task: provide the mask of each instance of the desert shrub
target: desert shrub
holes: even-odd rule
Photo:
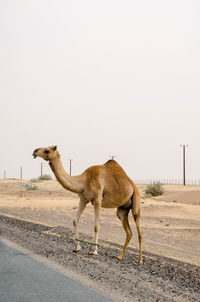
[[[34,178],[30,179],[31,182],[38,182],[38,179]]]
[[[164,192],[164,190],[162,184],[158,182],[159,183],[155,183],[147,185],[145,190],[145,194],[148,196],[158,196],[163,194]]]
[[[50,175],[46,174],[42,175],[37,179],[40,180],[52,180],[52,177]]]
[[[38,190],[38,187],[34,184],[30,183],[26,183],[25,186],[27,190]]]

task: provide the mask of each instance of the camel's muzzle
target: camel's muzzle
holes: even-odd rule
[[[38,156],[37,153],[39,149],[35,149],[32,155],[33,155],[34,159]]]

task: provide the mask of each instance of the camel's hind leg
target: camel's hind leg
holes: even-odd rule
[[[144,262],[142,260],[142,234],[140,222],[140,209],[137,214],[134,213],[134,209],[132,212],[133,212],[133,216],[135,221],[138,234],[139,248],[139,258],[136,262],[140,263]]]
[[[121,207],[118,207],[117,210],[117,215],[121,221],[126,233],[126,238],[124,246],[119,256],[116,257],[121,260],[123,257],[129,243],[132,237],[132,231],[131,231],[128,219],[128,216],[130,209]]]
[[[135,221],[138,234],[139,248],[139,259],[135,262],[142,263],[142,232],[140,222],[141,204],[141,197],[138,189],[134,183],[133,182],[134,189],[134,193],[132,197],[132,213]]]

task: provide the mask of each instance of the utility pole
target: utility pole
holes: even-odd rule
[[[183,183],[184,187],[186,184],[185,169],[185,151],[186,147],[187,147],[189,146],[184,144],[182,145],[183,144],[179,145],[183,148]]]
[[[4,179],[6,179],[6,171],[4,171]]]
[[[41,163],[41,178],[43,174],[43,163]]]
[[[22,172],[23,168],[21,166],[20,168],[20,178],[22,181],[23,175],[22,177]]]
[[[112,154],[111,153],[110,157],[113,161],[116,157],[116,155]]]
[[[69,159],[70,164],[70,168],[69,171],[70,169],[69,173],[71,176],[72,170],[72,160],[74,159]]]

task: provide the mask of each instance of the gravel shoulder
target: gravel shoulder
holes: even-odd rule
[[[113,257],[118,254],[121,246],[117,244],[110,245],[108,241],[100,241],[99,255],[93,256],[88,254],[91,248],[90,245],[82,243],[82,250],[77,254],[72,252],[73,248],[73,235],[71,230],[66,227],[52,227],[9,217],[4,215],[0,215],[0,235],[4,238],[8,239],[22,247],[27,249],[38,255],[43,256],[58,264],[80,277],[92,287],[97,288],[109,295],[116,301],[138,301],[151,302],[156,301],[171,302],[175,301],[186,302],[200,301],[200,267],[148,252],[144,252],[144,264],[140,265],[134,262],[138,256],[138,250],[133,248],[128,249],[122,262]],[[91,241],[92,237],[84,235],[84,239]]]

